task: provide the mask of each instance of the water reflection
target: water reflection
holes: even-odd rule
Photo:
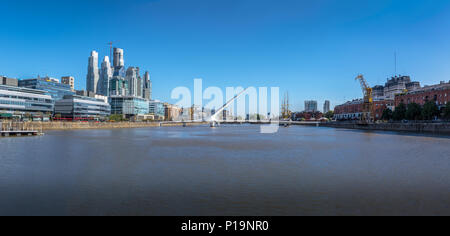
[[[293,127],[280,129],[279,133],[261,135],[258,126],[226,126],[213,129],[206,127],[162,127],[142,129],[95,130],[75,131],[53,131],[42,137],[0,139],[0,214],[63,215],[276,215],[359,215],[450,214],[450,139],[440,136],[418,135],[308,127]]]

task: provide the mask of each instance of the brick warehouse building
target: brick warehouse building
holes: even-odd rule
[[[334,112],[334,118],[337,120],[359,120],[362,116],[363,112],[363,100],[361,99],[357,99],[335,107]],[[374,107],[373,109],[375,121],[381,119],[383,112],[386,108],[394,106],[393,105],[393,101],[385,100],[381,100],[377,101],[374,101]]]
[[[412,103],[416,103],[420,105],[424,105],[428,101],[435,101],[440,110],[447,105],[446,104],[450,101],[450,82],[446,83],[442,82],[439,84],[430,86],[426,86],[418,90],[395,96],[395,105],[397,106],[402,103],[406,105]]]

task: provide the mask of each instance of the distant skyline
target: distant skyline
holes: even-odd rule
[[[153,88],[153,98],[171,102],[170,91],[177,86],[193,87],[193,78],[202,78],[205,86],[217,86],[223,88],[230,86],[279,86],[281,94],[288,91],[293,110],[303,110],[305,100],[317,100],[321,108],[325,100],[330,100],[333,107],[348,100],[362,97],[360,86],[354,79],[358,73],[363,73],[371,86],[384,84],[395,72],[394,53],[397,53],[397,74],[410,75],[412,80],[420,81],[422,85],[433,84],[450,80],[450,32],[450,1],[446,0],[379,0],[367,1],[345,0],[318,0],[312,1],[290,0],[214,0],[159,0],[149,1],[139,0],[117,1],[112,0],[44,1],[2,0],[2,20],[0,24],[0,75],[23,79],[47,75],[51,77],[74,76],[76,89],[85,89],[89,55],[93,49],[99,52],[99,62],[106,56],[110,56],[108,42],[113,42],[115,47],[124,48],[125,66],[139,66],[142,71],[150,71]]]

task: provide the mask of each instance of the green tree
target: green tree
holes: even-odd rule
[[[330,119],[332,119],[334,116],[334,111],[327,111],[329,112],[325,113],[324,117]]]
[[[117,122],[123,121],[126,119],[123,119],[123,116],[119,114],[113,114],[109,117],[109,121],[110,120]]]
[[[436,104],[432,101],[429,101],[424,104],[422,112],[422,115],[425,120],[432,120],[434,117],[439,115],[439,110]]]
[[[445,119],[449,120],[450,118],[450,102],[447,102],[445,109],[444,107],[443,115]]]
[[[409,105],[408,103],[406,114],[406,119],[411,120],[421,120],[422,118],[422,108],[419,104],[415,103],[410,103]]]
[[[399,121],[405,119],[406,115],[406,111],[407,109],[405,104],[402,103],[400,104],[396,107],[394,112],[393,113],[393,119],[397,121]]]
[[[385,110],[384,108],[381,119],[384,120],[388,121],[389,120],[393,119],[393,113],[391,109],[387,108]]]

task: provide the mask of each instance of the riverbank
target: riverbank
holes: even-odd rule
[[[390,123],[368,124],[361,124],[341,122],[331,122],[329,123],[321,123],[320,126],[323,127],[341,128],[352,129],[366,130],[381,131],[393,131],[404,132],[425,133],[429,133],[446,135],[450,135],[450,123]]]
[[[188,126],[205,124],[207,123],[194,123],[172,122],[111,122],[57,122],[25,122],[21,124],[21,129],[25,130],[29,129],[30,130],[44,131],[53,130],[69,130],[92,129],[112,129],[135,128],[139,128],[167,126]]]

